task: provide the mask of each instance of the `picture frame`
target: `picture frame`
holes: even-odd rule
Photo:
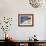
[[[34,26],[34,15],[32,14],[18,14],[18,26],[25,27],[29,27]]]

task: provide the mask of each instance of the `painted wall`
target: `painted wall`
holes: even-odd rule
[[[12,17],[13,18],[12,25],[10,29],[11,30],[7,32],[11,35],[9,36],[12,37],[17,40],[28,40],[30,38],[28,37],[32,37],[35,33],[37,35],[37,39],[41,40],[45,40],[46,39],[45,36],[46,32],[45,34],[45,18],[46,12],[45,14],[46,10],[46,6],[45,5],[42,7],[38,8],[34,8],[30,5],[28,0],[0,0],[0,20],[2,16],[3,18],[4,16],[8,17]],[[18,27],[18,14],[34,14],[34,26],[32,27]],[[3,30],[2,32],[0,28],[0,39],[4,39],[4,37],[3,34],[4,36]]]

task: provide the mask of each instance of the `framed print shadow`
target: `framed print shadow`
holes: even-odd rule
[[[30,27],[34,25],[34,15],[32,14],[18,14],[18,26],[22,26],[27,27],[29,26]]]

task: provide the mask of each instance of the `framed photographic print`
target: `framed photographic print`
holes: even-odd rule
[[[18,14],[18,26],[25,26],[26,27],[35,25],[34,24],[34,18],[33,14]]]

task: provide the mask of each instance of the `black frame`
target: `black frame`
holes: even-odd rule
[[[32,14],[18,14],[18,26],[23,27],[30,27],[34,26],[34,15]],[[32,25],[20,25],[19,20],[19,16],[21,16],[24,15],[32,16]]]

